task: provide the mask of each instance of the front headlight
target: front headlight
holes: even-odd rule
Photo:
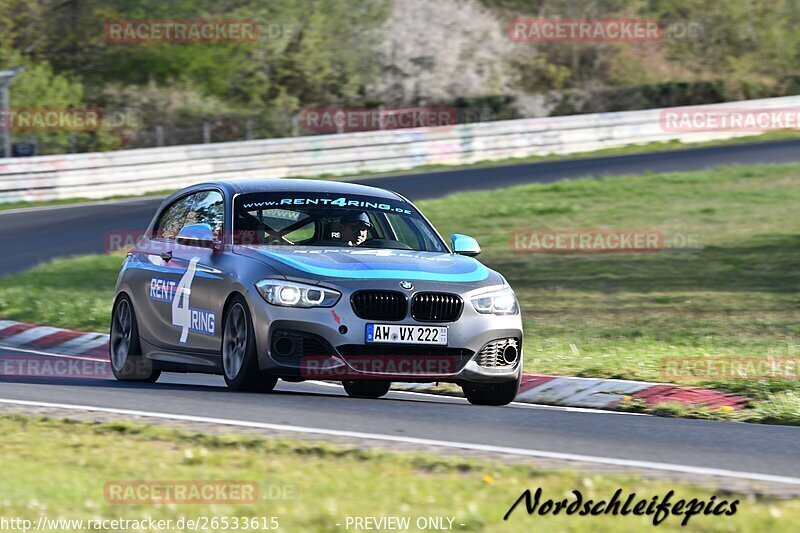
[[[513,290],[510,288],[506,288],[500,290],[476,296],[472,298],[472,304],[476,311],[483,314],[508,315],[516,315],[519,311],[519,306]]]
[[[280,306],[308,308],[313,307],[331,307],[336,304],[342,294],[332,289],[324,288],[300,283],[269,279],[265,279],[256,283],[257,290],[268,303]]]

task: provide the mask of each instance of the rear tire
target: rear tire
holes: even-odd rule
[[[342,383],[346,392],[350,397],[363,398],[370,398],[374,399],[379,398],[387,394],[391,385],[391,381],[379,380],[360,380],[358,381],[343,381]]]
[[[462,389],[465,396],[471,404],[475,405],[498,406],[503,406],[512,402],[515,398],[518,392],[521,380],[521,375],[516,380],[494,384],[466,384],[462,385]]]
[[[258,364],[257,349],[252,319],[246,302],[243,297],[237,295],[232,300],[226,312],[223,324],[223,335],[221,353],[224,379],[229,389],[234,391],[257,392],[271,392],[277,383],[277,378],[261,371]]]
[[[122,381],[136,381],[153,383],[160,377],[161,371],[154,368],[152,362],[142,355],[137,323],[131,300],[126,294],[121,294],[113,307],[109,341],[109,359],[113,374],[116,379]]]

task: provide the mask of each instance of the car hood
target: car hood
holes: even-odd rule
[[[379,280],[383,279],[453,283],[464,283],[476,285],[503,284],[502,277],[473,258],[447,253],[361,248],[340,248],[272,246],[241,246],[239,252],[265,263],[289,278],[319,281],[326,280]]]

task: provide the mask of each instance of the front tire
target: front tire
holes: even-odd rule
[[[374,399],[379,398],[387,394],[391,385],[391,381],[379,380],[364,380],[362,381],[343,381],[342,383],[346,392],[350,397],[363,398],[369,398]]]
[[[113,309],[109,341],[109,358],[113,374],[116,379],[122,381],[128,381],[155,382],[160,377],[161,371],[154,368],[152,362],[141,354],[141,349],[137,323],[132,303],[127,295],[123,294],[117,299]]]
[[[232,300],[227,310],[224,321],[221,353],[224,379],[229,389],[236,391],[269,392],[275,387],[278,379],[261,371],[258,364],[257,349],[252,319],[246,301],[242,297],[237,295]]]
[[[517,395],[520,385],[521,375],[515,380],[501,383],[491,384],[463,384],[462,388],[464,395],[470,403],[474,405],[501,406],[507,405],[513,401]]]

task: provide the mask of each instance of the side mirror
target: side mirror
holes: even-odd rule
[[[209,224],[202,223],[198,224],[191,224],[183,227],[180,231],[177,238],[177,243],[182,245],[209,248],[214,248],[215,244],[212,227]]]
[[[467,256],[476,256],[481,253],[481,249],[479,243],[474,238],[460,234],[453,234],[451,237],[452,248],[454,253]]]

